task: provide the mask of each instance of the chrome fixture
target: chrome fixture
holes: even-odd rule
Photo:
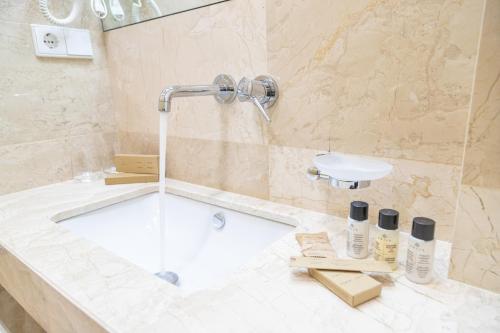
[[[278,86],[275,80],[269,76],[261,75],[252,80],[245,77],[240,80],[237,89],[238,100],[242,102],[249,101],[253,103],[259,110],[268,123],[272,122],[267,110],[273,106],[278,98],[279,97]]]
[[[156,276],[174,285],[178,285],[179,283],[179,277],[177,273],[170,271],[165,271],[161,272],[155,273]]]
[[[158,110],[162,112],[169,112],[172,98],[177,97],[202,96],[213,95],[218,102],[222,104],[227,104],[233,102],[236,96],[236,83],[231,76],[225,74],[221,74],[216,77],[211,85],[189,85],[183,86],[175,85],[166,87],[160,94],[159,101]]]
[[[223,212],[219,212],[213,215],[212,221],[214,229],[219,230],[223,229],[225,225],[225,217]]]
[[[322,179],[327,181],[332,187],[344,189],[361,189],[370,186],[372,180],[380,179],[390,174],[393,168],[389,163],[379,160],[356,155],[345,154],[336,152],[327,152],[329,153],[317,154],[313,160],[314,167],[307,168],[307,176],[310,180],[314,181]]]
[[[345,181],[334,178],[323,173],[315,167],[307,168],[307,176],[310,180],[315,181],[321,179],[328,180],[329,184],[334,188],[347,189],[358,189],[365,188],[369,186],[371,182],[369,180],[365,181]]]

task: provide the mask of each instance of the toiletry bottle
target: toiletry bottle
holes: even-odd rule
[[[350,212],[348,220],[347,237],[347,253],[350,257],[357,258],[364,258],[368,256],[369,231],[368,210],[368,205],[366,202],[358,201],[352,201],[350,207]]]
[[[374,256],[375,260],[385,261],[391,265],[395,270],[397,267],[397,260],[399,240],[399,236],[398,225],[399,215],[398,211],[391,209],[380,209],[379,214],[375,243]]]
[[[435,244],[434,236],[435,226],[435,221],[431,219],[423,217],[415,217],[413,220],[411,235],[408,241],[408,246],[406,264],[406,276],[410,281],[423,284],[428,283],[432,280],[432,276]]]

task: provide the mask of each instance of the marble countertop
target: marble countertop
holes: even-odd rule
[[[289,256],[300,254],[293,232],[280,239],[231,277],[226,284],[185,296],[175,287],[90,242],[80,238],[54,222],[114,203],[155,191],[155,184],[138,184],[105,186],[101,180],[91,183],[66,182],[0,196],[0,246],[18,259],[107,330],[113,332],[365,332],[500,332],[500,295],[473,287],[447,278],[450,243],[437,241],[434,282],[427,285],[418,285],[406,280],[402,270],[403,257],[397,272],[376,276],[384,285],[381,296],[355,308],[349,306],[312,278],[303,270],[293,270],[288,267]],[[297,226],[296,230],[313,232],[327,231],[340,257],[345,256],[345,219],[173,180],[167,180],[167,190],[172,193]],[[402,232],[400,255],[405,253],[407,235]]]

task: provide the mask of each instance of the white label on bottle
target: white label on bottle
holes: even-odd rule
[[[434,241],[423,241],[410,237],[407,251],[406,270],[407,277],[412,281],[418,283],[428,283],[432,278],[432,272],[434,252]]]
[[[363,258],[368,256],[369,227],[368,221],[359,221],[353,220],[349,218],[348,223],[347,247],[347,251],[348,255],[354,258]]]

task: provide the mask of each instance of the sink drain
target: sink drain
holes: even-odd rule
[[[170,271],[163,271],[161,272],[155,273],[156,276],[172,284],[177,285],[179,281],[179,277],[177,273]]]
[[[219,230],[223,229],[226,223],[225,216],[223,212],[219,212],[214,215],[213,214],[212,222],[214,229]]]

